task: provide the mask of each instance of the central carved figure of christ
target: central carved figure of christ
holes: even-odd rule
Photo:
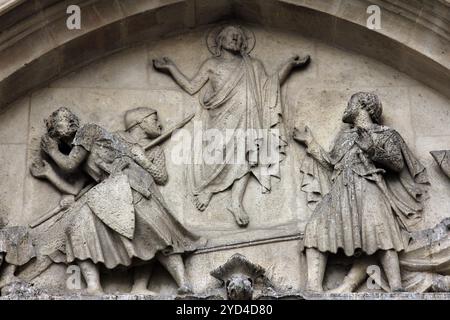
[[[310,59],[309,55],[302,58],[296,55],[290,58],[272,75],[267,75],[262,62],[248,55],[254,45],[254,37],[248,30],[234,26],[228,26],[211,32],[207,39],[208,47],[214,56],[206,60],[192,80],[185,76],[169,58],[154,59],[153,63],[156,70],[169,73],[180,87],[192,96],[201,90],[200,101],[203,110],[201,117],[203,134],[209,134],[207,130],[213,130],[228,138],[217,150],[226,150],[223,161],[211,163],[203,159],[189,163],[188,182],[194,203],[198,210],[203,211],[207,208],[213,195],[231,188],[231,201],[227,208],[233,215],[239,226],[246,227],[249,222],[249,217],[242,203],[243,197],[249,180],[252,175],[256,178],[262,187],[263,193],[271,190],[270,180],[272,176],[279,177],[279,154],[286,144],[282,129],[282,110],[280,88],[294,68],[306,66]],[[278,155],[275,160],[264,161],[262,156],[264,149],[277,151]],[[202,138],[202,150],[211,149],[208,139]],[[243,161],[234,161],[240,157],[236,153],[243,148],[245,157]],[[243,139],[239,134],[243,132],[247,133]]]

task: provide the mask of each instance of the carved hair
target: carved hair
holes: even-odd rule
[[[382,114],[382,104],[379,98],[376,94],[368,92],[359,92],[352,95],[351,100],[357,99],[357,100],[360,104],[362,107],[362,109],[367,110],[373,122],[378,123],[380,123]]]
[[[46,125],[48,134],[55,138],[59,138],[59,134],[56,129],[56,124],[60,117],[66,118],[69,123],[69,129],[74,132],[79,129],[80,123],[79,118],[69,109],[65,107],[60,107],[55,111],[46,119],[44,121]]]
[[[238,31],[240,34],[242,38],[242,42],[241,46],[240,51],[242,55],[247,54],[246,49],[247,51],[247,45],[248,45],[246,36],[243,30],[239,27],[230,25],[223,28],[218,34],[216,38],[217,49],[216,52],[216,56],[220,56],[220,55],[222,51],[222,43],[227,34],[230,30],[230,29],[234,29]]]

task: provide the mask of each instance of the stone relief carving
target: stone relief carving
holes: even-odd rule
[[[449,178],[450,178],[450,150],[441,150],[439,151],[432,151],[431,154],[445,175]]]
[[[187,275],[184,256],[206,246],[207,240],[184,227],[171,211],[170,199],[165,200],[158,187],[168,182],[165,153],[161,143],[195,117],[190,115],[170,130],[163,132],[157,111],[146,106],[127,110],[124,117],[124,131],[111,132],[94,123],[81,124],[79,118],[68,108],[58,108],[45,121],[47,131],[41,140],[42,155],[31,163],[30,171],[34,177],[49,182],[62,194],[57,206],[25,226],[12,227],[0,221],[0,288],[17,286],[19,291],[34,291],[24,281],[30,281],[54,263],[79,266],[87,286],[86,294],[104,294],[100,273],[101,268],[115,270],[126,268],[133,276],[131,294],[159,295],[148,289],[155,262],[159,262],[175,281],[180,295],[193,293],[193,287]],[[326,151],[316,140],[308,127],[294,130],[292,138],[305,147],[307,155],[301,164],[302,186],[307,203],[313,211],[304,231],[303,245],[307,264],[307,291],[322,292],[328,256],[340,253],[352,258],[352,267],[341,283],[329,293],[356,292],[368,278],[368,266],[382,266],[380,285],[383,291],[450,292],[450,272],[448,266],[450,257],[449,218],[430,230],[412,231],[422,217],[429,183],[425,167],[416,158],[401,135],[395,130],[381,124],[383,106],[377,95],[360,91],[351,97],[341,119],[348,126],[339,132],[330,151]],[[221,151],[221,163],[192,160],[187,166],[188,188],[196,209],[204,212],[215,194],[231,189],[231,200],[228,209],[240,227],[247,227],[250,221],[242,202],[251,175],[257,179],[263,193],[271,191],[271,177],[280,177],[280,163],[288,141],[283,127],[281,87],[294,69],[308,66],[310,56],[289,58],[273,75],[268,75],[262,62],[250,55],[256,43],[254,34],[246,28],[234,26],[219,26],[207,35],[207,46],[213,57],[204,61],[194,78],[186,77],[169,58],[154,59],[153,66],[158,71],[167,72],[181,88],[191,95],[200,92],[201,113],[195,118],[200,120],[203,135],[201,150],[218,148],[208,137],[209,129],[229,137]],[[251,262],[242,254],[235,254],[226,262],[209,273],[222,282],[229,300],[249,300],[254,298],[255,284],[262,281],[264,287],[272,288],[264,268]],[[432,151],[432,155],[445,174],[450,177],[450,151]],[[244,146],[244,161],[236,161],[239,157],[237,145]],[[278,157],[265,159],[266,151],[273,151]],[[27,265],[28,269],[16,275],[17,268]]]
[[[70,206],[70,217],[63,227],[57,226],[51,231],[60,233],[64,237],[61,246],[44,250],[55,262],[77,263],[80,267],[87,285],[87,292],[95,294],[102,293],[98,263],[111,270],[119,266],[134,268],[134,278],[133,293],[154,294],[146,289],[151,273],[151,263],[156,259],[164,266],[173,277],[179,287],[179,293],[183,294],[191,292],[191,286],[186,277],[181,253],[193,251],[205,244],[205,240],[186,230],[174,216],[157,188],[157,184],[164,184],[168,178],[163,150],[158,146],[145,150],[142,146],[161,135],[161,127],[155,110],[142,107],[125,112],[125,131],[112,133],[95,124],[88,124],[80,126],[78,117],[67,108],[60,108],[51,114],[46,121],[48,133],[42,137],[41,146],[43,151],[61,171],[71,174],[84,171],[92,182],[85,188],[80,184],[76,190],[65,188],[66,182],[52,168],[48,163],[42,160],[43,166],[39,167],[34,163],[31,169],[33,174],[40,178],[45,178],[63,192],[82,193]],[[62,143],[70,148],[63,152]],[[52,214],[59,213],[60,205]]]
[[[330,152],[326,152],[315,140],[309,128],[294,130],[294,139],[307,147],[308,155],[331,173],[329,192],[325,194],[315,209],[306,227],[304,243],[308,268],[307,290],[319,292],[323,291],[322,285],[328,253],[335,254],[341,249],[347,256],[357,257],[361,260],[376,253],[387,277],[391,291],[402,291],[398,253],[406,249],[408,228],[421,217],[422,208],[421,203],[425,197],[428,180],[426,170],[414,156],[398,132],[380,124],[382,112],[382,104],[374,93],[358,92],[352,96],[342,117],[343,122],[349,124],[350,128],[342,130],[338,135]],[[315,178],[320,179],[322,175],[317,174]],[[358,263],[353,267],[358,268]]]
[[[279,177],[279,158],[263,161],[261,154],[265,153],[263,149],[275,150],[282,153],[286,144],[286,138],[283,132],[282,119],[282,102],[280,96],[280,88],[294,68],[306,66],[310,60],[309,56],[302,57],[296,56],[290,58],[272,76],[267,74],[261,61],[250,56],[255,43],[254,35],[244,28],[236,26],[217,27],[209,33],[207,40],[208,47],[213,57],[205,61],[193,78],[189,78],[182,73],[172,60],[166,57],[152,61],[156,70],[169,73],[180,87],[191,95],[200,91],[200,103],[203,109],[200,117],[205,136],[202,140],[202,146],[193,152],[194,157],[203,150],[214,148],[221,150],[221,161],[211,163],[202,158],[199,163],[193,159],[188,174],[189,182],[194,204],[201,211],[205,210],[214,194],[231,188],[231,202],[227,209],[232,213],[239,226],[246,227],[250,221],[242,201],[250,177],[252,173],[261,185],[263,192],[268,192],[271,188],[270,180],[272,176]],[[229,137],[224,144],[216,147],[207,138],[208,130],[217,131],[225,137]],[[237,144],[244,148],[244,159],[239,158]],[[244,132],[244,137],[240,136]]]

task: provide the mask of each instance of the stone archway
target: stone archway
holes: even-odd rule
[[[371,2],[382,7],[383,17],[382,29],[373,31],[366,28],[366,1],[328,1],[324,2],[293,0],[223,0],[219,1],[197,0],[133,1],[114,0],[71,1],[82,9],[82,30],[68,30],[66,26],[66,1],[47,0],[19,1],[5,1],[1,8],[0,34],[0,105],[4,107],[15,99],[48,82],[82,66],[112,53],[137,44],[194,27],[212,23],[224,18],[237,18],[248,22],[295,31],[321,40],[333,45],[358,52],[376,59],[406,73],[445,94],[450,95],[447,85],[450,81],[448,40],[449,34],[448,1],[436,0],[432,6],[424,2],[414,5],[407,1],[376,0]]]

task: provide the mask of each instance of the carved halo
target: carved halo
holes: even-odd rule
[[[213,55],[217,55],[217,49],[218,45],[216,39],[220,32],[225,28],[229,26],[230,25],[221,25],[211,29],[206,39],[208,49]],[[247,43],[246,53],[248,54],[254,49],[255,45],[256,42],[254,33],[251,30],[241,26],[237,25],[232,25],[235,27],[241,29],[244,35],[245,35],[245,39]]]

